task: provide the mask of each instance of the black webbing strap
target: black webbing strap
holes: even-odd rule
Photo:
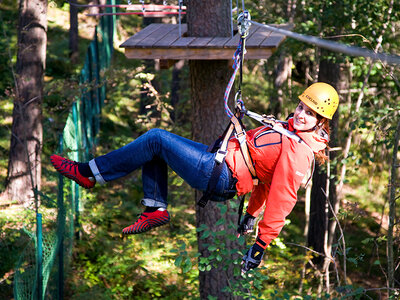
[[[245,195],[243,195],[242,197],[241,195],[240,204],[238,210],[238,226],[240,226],[241,219],[243,212],[244,205],[245,199]]]
[[[225,155],[220,163],[216,161],[215,162],[210,178],[208,182],[207,189],[197,203],[200,207],[204,208],[212,196],[215,191],[219,178],[222,172],[223,164],[225,160]],[[221,144],[225,139],[226,138],[230,139],[230,136],[226,137],[229,131],[231,136],[232,132],[230,130],[231,124],[228,124],[228,125],[225,130],[221,137],[220,137],[210,146],[209,147],[207,151],[213,153],[220,149]]]
[[[224,162],[220,163],[215,162],[215,164],[213,168],[211,176],[208,183],[207,190],[205,191],[200,199],[197,204],[201,207],[204,208],[208,202],[209,199],[211,198],[215,191],[217,183],[222,172],[223,167],[223,163]]]

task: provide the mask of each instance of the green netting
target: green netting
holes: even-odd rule
[[[37,294],[38,285],[37,255],[37,250],[38,246],[37,241],[37,237],[24,228],[24,232],[30,237],[30,241],[24,249],[19,259],[15,274],[14,285],[14,293],[16,299],[38,299]],[[51,232],[43,234],[42,245],[43,252],[42,259],[42,291],[45,291],[50,274],[51,269],[55,258],[58,244],[58,238],[56,232]]]
[[[57,211],[56,225],[53,230],[42,234],[41,214],[37,213],[38,219],[35,234],[24,229],[30,240],[18,260],[14,280],[14,299],[62,299],[64,280],[70,264],[74,238],[79,237],[79,214],[81,207],[81,191],[78,185],[70,181],[64,182],[60,174],[58,188]],[[113,40],[116,20],[116,16],[103,16],[96,28],[93,40],[89,45],[85,59],[85,63],[80,75],[80,82],[81,96],[76,98],[72,106],[63,131],[60,137],[60,153],[74,160],[87,160],[91,158],[91,151],[96,144],[96,137],[99,130],[101,109],[103,105],[106,93],[105,79],[101,75],[110,64],[113,51]],[[115,4],[116,0],[108,0],[106,4]],[[115,8],[107,8],[106,12],[115,12]]]

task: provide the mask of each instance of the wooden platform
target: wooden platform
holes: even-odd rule
[[[127,58],[134,59],[151,59],[174,60],[184,59],[189,60],[208,60],[231,59],[238,45],[240,38],[238,34],[232,37],[186,37],[187,25],[182,23],[181,28],[182,36],[179,36],[179,24],[163,24],[157,23],[148,26],[121,44],[119,48],[125,48],[125,54]],[[269,31],[264,27],[252,25],[248,36],[246,39],[246,50],[245,59],[268,59],[272,54],[284,40],[285,36]],[[279,25],[279,27],[286,29],[291,27],[287,25]]]

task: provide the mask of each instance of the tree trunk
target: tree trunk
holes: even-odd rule
[[[273,105],[272,113],[279,119],[285,118],[289,115],[287,111],[281,111],[284,106],[284,85],[291,77],[292,61],[292,56],[283,49],[281,53],[280,52],[278,63],[273,73],[274,77],[274,94],[270,97],[270,101]],[[287,2],[286,12],[286,16],[292,25],[296,11],[297,0],[291,0]]]
[[[205,61],[189,61],[191,88],[192,112],[193,121],[192,126],[193,139],[202,143],[209,144],[221,134],[229,121],[224,112],[223,98],[225,90],[232,72],[227,61],[217,61],[213,60]],[[189,36],[230,36],[231,32],[230,17],[230,2],[226,0],[193,0],[188,3],[187,15]],[[228,234],[234,234],[234,226],[228,227],[229,222],[236,223],[236,216],[229,213],[230,209],[222,216],[216,204],[210,201],[204,209],[196,205],[196,226],[204,224],[214,232],[226,230],[226,234],[217,237],[225,245],[223,251],[227,252],[232,249],[239,249],[239,244],[235,241],[228,240]],[[233,268],[231,264],[227,270],[223,270],[223,264],[232,257],[223,257],[222,263],[208,271],[200,271],[199,278],[201,299],[206,299],[211,295],[219,299],[234,299],[233,295],[221,291],[233,280]],[[208,257],[210,253],[208,246],[217,244],[212,234],[207,238],[201,238],[202,232],[198,236],[198,248],[202,257]],[[216,226],[217,221],[222,218],[226,220],[225,224]],[[201,194],[197,192],[196,201]]]
[[[273,109],[272,113],[279,119],[283,119],[287,117],[287,113],[282,111],[282,109],[284,106],[284,85],[287,81],[291,74],[292,59],[291,55],[289,55],[284,51],[280,54],[278,63],[274,71],[274,94],[271,96],[270,101],[273,105]]]
[[[173,111],[171,113],[171,118],[174,122],[178,119],[176,113],[178,110],[178,106],[180,99],[180,94],[181,76],[182,70],[184,66],[184,60],[179,60],[179,61],[175,63],[173,69],[172,73],[171,90],[171,106],[173,107]]]
[[[325,221],[326,217],[325,206],[326,198],[323,191],[327,190],[326,189],[326,174],[318,164],[316,164],[312,180],[310,210],[308,230],[308,238],[307,242],[309,247],[311,247],[316,251],[320,253],[324,253],[324,245]],[[314,263],[320,265],[324,257],[318,256],[313,259]]]
[[[310,220],[308,238],[308,245],[317,251],[326,255],[330,255],[330,253],[325,253],[325,249],[330,249],[329,245],[324,247],[324,242],[325,232],[330,228],[329,236],[330,246],[332,245],[332,240],[335,229],[331,222],[328,228],[325,220],[332,217],[332,214],[326,211],[326,195],[329,195],[329,201],[331,202],[332,206],[337,208],[336,184],[335,184],[337,173],[336,167],[331,167],[331,178],[329,182],[329,191],[326,191],[327,181],[327,173],[317,166],[314,173],[311,196],[310,215]],[[340,77],[340,65],[326,60],[320,60],[319,81],[328,83],[335,87],[339,87]],[[338,114],[335,114],[330,124],[331,130],[331,139],[330,146],[333,147],[337,145]],[[332,161],[336,155],[333,151],[329,154]],[[316,257],[316,263],[320,264],[322,261],[321,257]]]
[[[76,4],[76,0],[71,0],[70,3],[70,22],[69,39],[69,43],[70,57],[71,61],[73,64],[77,63],[79,54],[78,47],[78,40],[79,36],[78,31],[78,10],[77,6],[71,4]]]
[[[19,9],[18,48],[16,70],[16,87],[13,114],[12,133],[10,147],[10,151],[7,180],[6,185],[6,191],[10,198],[19,201],[19,203],[28,203],[33,199],[34,195],[33,189],[40,189],[41,167],[41,162],[40,158],[42,143],[42,110],[43,78],[45,67],[46,48],[47,36],[47,0],[21,0]]]
[[[387,257],[388,271],[387,288],[391,289],[395,288],[395,279],[394,272],[395,274],[394,253],[393,249],[394,241],[394,229],[396,222],[396,188],[398,185],[398,170],[397,170],[399,166],[397,157],[398,153],[400,136],[400,120],[397,125],[394,142],[390,179],[389,186],[389,220],[387,238]],[[389,295],[394,295],[393,289],[389,291]]]

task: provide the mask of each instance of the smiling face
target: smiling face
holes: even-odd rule
[[[300,102],[296,108],[293,118],[294,124],[294,128],[297,130],[302,131],[306,131],[312,129],[316,126],[318,121],[317,116],[317,114],[301,101]]]

